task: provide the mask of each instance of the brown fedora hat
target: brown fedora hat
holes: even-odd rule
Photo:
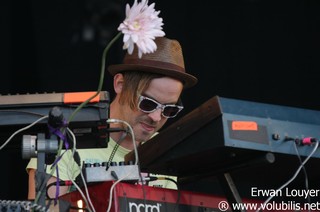
[[[198,82],[197,78],[185,72],[184,60],[181,46],[177,40],[174,40],[163,37],[159,37],[154,40],[157,46],[157,50],[153,53],[143,54],[141,58],[138,57],[138,51],[136,47],[131,55],[127,53],[124,58],[123,64],[109,65],[108,69],[111,75],[114,75],[120,72],[127,71],[141,71],[160,74],[174,78],[175,78],[183,82],[185,88],[194,86]]]

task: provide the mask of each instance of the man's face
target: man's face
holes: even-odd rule
[[[129,110],[126,114],[126,118],[133,129],[135,136],[135,140],[139,142],[143,142],[147,140],[164,125],[167,120],[162,114],[162,110],[160,108],[150,113],[141,112],[138,108],[132,111],[128,106],[127,108]],[[142,95],[152,99],[161,104],[176,104],[182,91],[183,87],[182,83],[180,81],[166,77],[161,78],[157,78],[152,80],[148,88]]]

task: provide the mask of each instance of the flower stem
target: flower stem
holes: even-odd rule
[[[105,48],[103,52],[102,59],[101,64],[102,62],[101,68],[100,79],[99,83],[98,88],[95,94],[79,105],[70,116],[68,120],[68,124],[71,121],[76,113],[89,102],[99,94],[102,88],[104,80],[105,67],[106,61],[106,57],[108,52],[111,47],[120,36],[123,33],[119,32],[108,44]]]
[[[89,98],[85,101],[80,104],[73,112],[68,119],[68,123],[70,123],[77,112],[82,108],[89,102],[99,94],[102,88],[104,80],[105,67],[106,61],[106,57],[108,52],[111,47],[116,41],[120,36],[123,33],[119,32],[108,44],[105,48],[103,52],[102,58],[101,63],[102,61],[100,77],[99,82],[98,88],[95,94]],[[62,145],[63,147],[63,142],[60,142],[56,157],[57,158],[61,155]],[[39,191],[35,199],[35,203],[37,203],[37,202],[40,197],[42,191]],[[58,163],[56,163],[51,169],[50,175],[52,175]],[[63,128],[62,131],[63,134],[65,134],[65,128]]]

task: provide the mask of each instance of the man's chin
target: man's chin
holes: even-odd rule
[[[139,141],[139,143],[147,141],[152,137],[153,133],[144,133],[146,132],[142,133],[142,135],[138,136],[140,137],[135,139]]]

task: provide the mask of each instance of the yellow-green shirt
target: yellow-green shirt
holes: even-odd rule
[[[116,143],[111,137],[106,148],[79,149],[77,151],[79,154],[81,163],[81,167],[85,163],[92,163],[90,164],[97,163],[108,162],[113,149],[116,147]],[[79,175],[81,170],[74,160],[72,156],[72,151],[68,150],[64,154],[62,150],[63,155],[58,163],[59,175],[59,179],[66,181],[66,180],[75,179]],[[160,187],[164,188],[177,189],[176,184],[171,181],[167,180],[158,180],[147,183],[150,186]],[[131,150],[126,149],[121,146],[119,146],[112,160],[117,163],[123,161],[126,154],[128,154]],[[26,168],[29,169],[37,169],[37,158],[32,158],[29,162]],[[46,172],[50,174],[51,172],[51,165],[47,165]],[[55,169],[51,176],[57,177]],[[164,177],[169,177],[176,181],[176,177],[168,176]],[[159,177],[164,175],[152,175]]]

